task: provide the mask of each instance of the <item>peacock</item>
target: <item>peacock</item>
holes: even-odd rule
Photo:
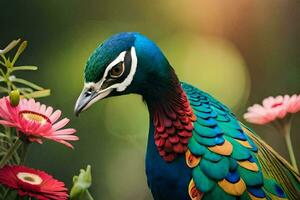
[[[136,94],[141,95],[149,111],[150,124],[146,156],[146,172],[148,185],[155,200],[219,200],[250,199],[254,200],[273,199],[279,200],[288,199],[300,200],[300,176],[290,165],[252,130],[239,121],[233,113],[223,104],[207,93],[187,83],[180,82],[174,70],[158,46],[148,38],[139,33],[133,32],[124,32],[112,36],[97,47],[88,60],[84,72],[84,87],[75,105],[75,114],[78,115],[99,100],[110,97],[129,94]]]

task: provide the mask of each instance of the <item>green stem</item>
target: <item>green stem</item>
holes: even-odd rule
[[[292,144],[291,140],[290,131],[290,126],[291,126],[289,122],[288,124],[284,126],[283,131],[284,131],[284,135],[286,143],[290,158],[292,166],[293,166],[296,172],[299,172],[297,165],[296,159],[294,153]]]
[[[15,200],[19,199],[19,196],[18,196],[16,191],[12,189],[9,189],[7,188],[2,196],[1,200],[5,200],[10,199],[10,200],[15,199]]]
[[[85,192],[88,200],[94,200],[94,199],[88,190],[85,191]]]
[[[11,139],[11,133],[12,135],[11,131],[11,128],[6,126],[5,127],[5,133],[9,139],[10,137]]]
[[[7,199],[6,198],[9,192],[9,189],[6,189],[4,195],[3,194],[3,199]]]
[[[16,140],[10,148],[7,153],[2,159],[0,163],[0,168],[2,168],[11,158],[14,152],[16,152],[16,151],[22,143],[22,142],[18,137]]]
[[[22,146],[22,150],[20,154],[20,161],[21,159],[20,164],[24,164],[24,162],[25,162],[28,149],[30,142],[28,141],[24,141]]]

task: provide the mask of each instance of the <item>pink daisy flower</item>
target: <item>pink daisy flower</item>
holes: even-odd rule
[[[33,99],[21,99],[19,105],[15,107],[11,105],[10,101],[8,97],[4,97],[0,99],[0,119],[1,117],[0,123],[7,126],[16,127],[18,131],[27,136],[28,140],[32,142],[42,143],[42,139],[49,139],[63,144],[69,147],[73,147],[68,141],[74,141],[78,140],[78,136],[72,135],[77,131],[71,128],[61,129],[69,123],[69,119],[65,118],[59,121],[58,120],[61,115],[61,111],[59,110],[54,111],[52,107],[41,104]]]
[[[262,105],[256,104],[248,108],[248,112],[244,114],[244,118],[249,122],[256,124],[265,124],[273,121],[277,119],[282,119],[288,115],[290,113],[295,113],[300,111],[300,95],[295,95],[291,96],[287,95],[283,95],[285,96],[269,97],[263,100]]]
[[[26,196],[33,197],[39,200],[67,200],[68,198],[67,190],[64,183],[55,179],[50,175],[42,171],[29,168],[22,166],[6,166],[0,169],[0,184],[4,185],[10,188],[18,191],[18,196]]]

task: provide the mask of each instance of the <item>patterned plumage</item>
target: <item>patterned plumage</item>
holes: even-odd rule
[[[218,193],[220,199],[233,199],[233,196],[240,196],[247,199],[282,198],[287,198],[289,194],[290,199],[297,199],[297,189],[292,192],[286,190],[287,195],[283,190],[284,184],[280,185],[280,179],[277,178],[278,172],[272,177],[263,171],[270,169],[262,169],[259,159],[257,146],[247,133],[254,137],[255,136],[249,129],[239,122],[229,109],[209,95],[187,84],[183,84],[183,87],[186,92],[197,119],[194,123],[193,135],[189,141],[188,147],[187,162],[189,162],[191,156],[201,160],[191,165],[194,183],[200,194],[204,192],[203,199],[210,199],[210,194]],[[299,176],[294,173],[294,178],[297,183]],[[202,181],[207,179],[207,183]],[[298,181],[298,191],[299,189],[299,183]],[[260,147],[265,149],[265,146]],[[288,173],[287,176],[292,175]]]
[[[188,84],[179,81],[173,69],[157,46],[145,37],[137,33],[122,33],[114,36],[99,46],[88,61],[85,71],[85,87],[77,102],[75,109],[77,114],[91,105],[98,100],[112,96],[134,93],[142,95],[148,107],[150,115],[150,126],[146,160],[146,170],[149,186],[155,200],[163,200],[238,199],[251,199],[255,200],[270,199],[300,199],[300,177],[287,162],[257,136],[254,132],[238,121],[228,108],[208,94]]]

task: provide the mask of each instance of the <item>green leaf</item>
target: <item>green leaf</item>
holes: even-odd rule
[[[51,91],[50,89],[44,89],[42,90],[33,92],[28,94],[25,94],[23,95],[27,97],[25,98],[38,98],[45,97],[50,95]]]
[[[20,41],[20,39],[16,40],[14,40],[7,45],[3,50],[0,50],[0,54],[4,54],[8,52],[16,46]]]
[[[36,66],[15,66],[17,67],[13,67],[12,71],[25,70],[36,70],[39,68]]]
[[[18,90],[22,93],[26,93],[26,94],[34,92],[35,91],[31,88],[23,87],[25,88],[21,87],[23,88],[18,87]]]
[[[0,154],[2,154],[5,155],[7,150],[5,147],[0,145],[0,147],[1,153]]]
[[[34,89],[39,90],[43,90],[45,89],[35,84],[24,79],[18,78],[14,78],[10,81],[20,83],[28,86]]]
[[[9,163],[13,158],[13,157],[18,150],[22,143],[22,140],[21,139],[17,139],[9,148],[7,151],[7,152],[1,159],[0,164],[0,168],[1,168],[5,165]]]
[[[4,152],[0,152],[0,157],[1,157],[7,154],[7,151],[2,151]]]
[[[0,143],[3,143],[7,145],[11,145],[12,144],[8,141],[3,139],[0,139]]]
[[[4,194],[3,198],[6,200],[14,200],[18,199],[18,195],[16,190],[9,190]]]
[[[7,88],[0,86],[0,93],[8,93],[9,91]]]
[[[0,64],[5,67],[6,66],[4,62],[0,61]]]
[[[28,43],[27,41],[23,41],[19,47],[11,63],[12,65],[13,66],[15,62],[16,62],[19,57],[23,52],[26,48]]]
[[[0,139],[1,137],[8,138],[8,136],[4,133],[0,132]]]
[[[5,76],[5,74],[3,70],[1,69],[0,68],[1,78],[2,79],[3,79],[4,81],[3,76]]]

